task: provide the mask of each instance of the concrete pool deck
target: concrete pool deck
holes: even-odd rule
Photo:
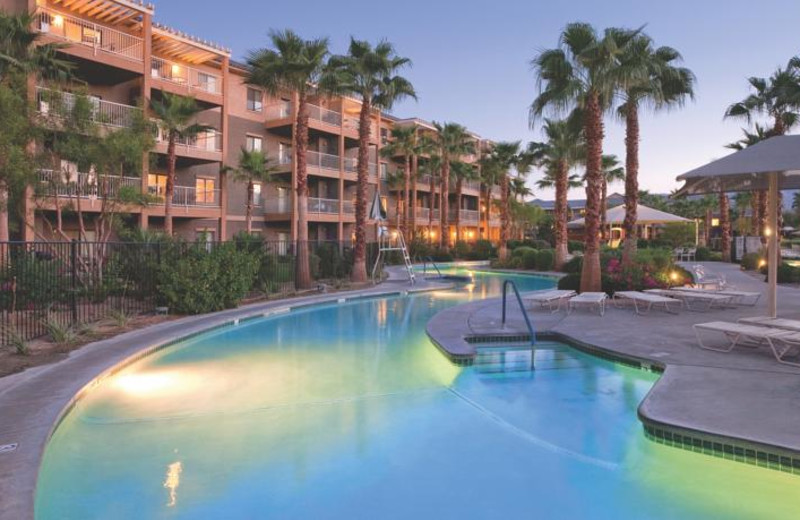
[[[568,316],[564,310],[551,314],[546,309],[529,312],[537,332],[586,346],[590,349],[664,370],[663,374],[639,408],[639,415],[652,439],[665,441],[662,428],[669,428],[668,444],[673,444],[673,433],[682,446],[687,440],[694,451],[712,451],[703,449],[718,444],[735,459],[733,446],[749,449],[768,467],[793,465],[800,474],[800,369],[778,363],[768,348],[737,348],[727,354],[698,348],[692,325],[712,321],[735,321],[740,318],[766,315],[766,298],[762,296],[757,305],[702,312],[683,311],[677,316],[653,309],[648,315],[638,316],[630,309],[618,309],[609,304],[604,318],[595,313],[579,309]],[[507,324],[502,327],[500,298],[465,304],[439,312],[428,324],[428,333],[434,342],[454,358],[468,358],[475,354],[475,346],[464,339],[469,335],[525,335],[527,330],[517,303],[509,301]],[[759,279],[740,271],[737,265],[707,262],[707,270],[724,274],[732,285],[741,291],[756,291],[766,294],[767,285]],[[800,289],[778,287],[778,313],[780,317],[800,319]]]
[[[235,320],[309,306],[367,297],[445,289],[452,287],[453,283],[442,283],[418,278],[415,286],[410,286],[403,270],[389,269],[389,279],[377,286],[359,290],[333,293],[320,293],[307,296],[257,303],[207,315],[191,316],[128,332],[111,338],[86,345],[70,353],[67,358],[53,364],[40,366],[0,379],[0,446],[15,444],[15,449],[0,453],[0,519],[20,520],[33,518],[36,482],[46,443],[60,419],[81,392],[91,389],[86,386],[139,358],[142,353],[152,352],[188,336],[231,323]]]

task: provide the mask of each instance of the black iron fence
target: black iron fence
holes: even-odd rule
[[[8,345],[19,339],[28,340],[46,335],[54,327],[76,327],[118,314],[127,316],[154,311],[160,304],[159,280],[165,265],[177,262],[191,249],[194,254],[211,253],[221,242],[74,242],[0,242],[0,345]],[[353,261],[353,246],[350,242],[318,241],[303,243],[247,239],[233,241],[237,249],[250,251],[258,258],[258,270],[250,289],[250,296],[271,298],[287,296],[296,292],[296,265],[298,249],[307,246],[311,275],[315,288],[339,287],[350,281]],[[367,272],[371,271],[377,252],[376,244],[367,244]]]

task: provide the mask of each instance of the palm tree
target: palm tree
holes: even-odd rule
[[[605,153],[602,157],[602,166],[603,172],[601,202],[601,215],[600,226],[603,240],[607,240],[607,227],[606,214],[608,210],[607,199],[608,184],[626,179],[625,167],[620,166],[619,160],[616,155],[611,154],[607,155]]]
[[[484,201],[480,203],[481,208],[483,212],[485,235],[485,239],[490,240],[490,224],[492,204],[492,188],[499,183],[501,176],[505,173],[500,170],[500,166],[490,152],[484,151],[479,161],[479,175],[481,183],[479,191]]]
[[[386,41],[381,41],[373,47],[369,42],[351,38],[347,56],[333,56],[329,61],[332,83],[331,88],[340,92],[356,96],[362,101],[359,119],[359,142],[358,149],[355,242],[352,275],[353,282],[365,282],[367,278],[366,271],[366,231],[369,146],[371,114],[373,109],[390,110],[395,103],[407,97],[416,98],[416,93],[411,83],[405,78],[396,74],[402,69],[411,65],[410,59],[397,56],[393,45]]]
[[[529,143],[528,150],[537,160],[537,164],[545,169],[545,177],[535,184],[540,188],[555,188],[554,226],[555,246],[555,256],[554,269],[559,270],[566,261],[568,254],[567,209],[567,195],[568,189],[582,186],[582,182],[577,174],[570,175],[569,171],[585,157],[585,147],[581,133],[581,122],[574,116],[563,120],[544,119],[543,131],[548,141],[541,143]]]
[[[196,102],[194,98],[164,92],[162,99],[150,99],[150,110],[157,119],[157,125],[167,141],[167,174],[165,190],[165,232],[168,236],[173,234],[172,210],[177,158],[176,145],[179,140],[190,139],[209,129],[206,125],[197,124],[196,118],[204,110]]]
[[[463,185],[464,181],[468,181],[476,179],[478,174],[475,165],[459,161],[456,161],[451,164],[451,176],[456,180],[456,207],[455,220],[454,224],[456,228],[456,241],[461,241],[461,216],[463,197]]]
[[[412,158],[415,157],[417,150],[417,134],[415,126],[409,126],[405,127],[396,127],[392,129],[392,140],[381,149],[381,154],[388,158],[402,155],[404,163],[402,188],[402,220],[398,214],[400,221],[400,229],[404,234],[408,234],[409,226],[409,222],[413,215],[410,215],[411,207],[411,199],[410,195],[412,171]],[[398,200],[401,200],[398,194]]]
[[[500,207],[500,214],[501,222],[500,237],[498,253],[500,260],[506,260],[508,254],[507,247],[507,242],[509,238],[510,226],[509,202],[510,188],[510,179],[509,174],[510,170],[518,165],[522,159],[526,164],[530,164],[530,160],[526,156],[523,160],[520,141],[512,142],[499,142],[494,145],[490,156],[496,167],[501,190]]]
[[[752,228],[751,232],[755,236],[762,236],[762,242],[766,240],[762,235],[762,231],[765,227],[767,215],[767,192],[764,190],[757,190],[752,192],[751,202],[752,210],[752,216],[751,220]],[[742,128],[743,136],[740,140],[725,145],[726,148],[740,151],[759,142],[769,138],[772,131],[767,129],[758,123],[754,123],[754,129],[752,132]],[[786,119],[791,120],[791,117]]]
[[[310,288],[312,284],[309,260],[308,239],[308,187],[306,153],[308,146],[308,97],[313,90],[320,92],[324,90],[320,85],[329,52],[329,43],[327,38],[305,40],[291,30],[271,31],[269,36],[272,48],[265,48],[250,52],[247,61],[249,71],[245,81],[249,84],[263,88],[271,97],[287,93],[296,93],[296,111],[294,124],[293,139],[297,225],[296,264],[295,281],[297,288],[304,289]]]
[[[654,48],[652,39],[644,34],[639,34],[630,42],[622,56],[619,69],[619,76],[623,101],[618,111],[619,116],[625,120],[626,136],[625,217],[623,223],[625,235],[623,254],[623,262],[629,266],[635,258],[638,236],[637,219],[640,127],[639,122],[639,110],[641,106],[649,107],[656,111],[663,110],[682,105],[686,99],[694,97],[695,76],[690,70],[675,65],[683,59],[677,50],[665,46]]]
[[[275,170],[266,154],[260,150],[254,150],[250,151],[243,147],[240,152],[237,169],[233,170],[233,180],[247,184],[246,220],[246,231],[248,234],[252,233],[252,213],[254,201],[255,182],[264,183],[269,182],[272,174]]]
[[[466,128],[459,124],[450,122],[442,124],[434,122],[438,133],[436,142],[438,148],[437,152],[441,158],[440,227],[439,247],[445,251],[449,249],[450,242],[449,237],[449,201],[450,171],[452,163],[458,161],[461,156],[474,152],[474,143]]]
[[[599,219],[602,176],[602,155],[604,131],[603,115],[609,108],[613,97],[618,88],[618,65],[626,48],[640,32],[625,29],[607,28],[600,37],[592,26],[584,23],[571,23],[561,33],[559,48],[541,51],[532,61],[539,87],[539,93],[529,109],[531,125],[546,112],[563,113],[577,107],[583,111],[583,133],[586,144],[586,166],[587,174],[585,227],[586,231],[584,259],[581,278],[581,291],[601,291],[599,237]]]
[[[722,233],[721,247],[722,249],[722,262],[731,262],[731,232],[730,205],[728,196],[723,190],[719,190],[719,197],[720,223]]]

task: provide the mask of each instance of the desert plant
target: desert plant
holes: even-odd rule
[[[0,330],[0,334],[4,339],[4,343],[13,349],[16,354],[25,356],[29,354],[29,346],[24,336],[19,331],[16,326],[8,325],[1,328]]]
[[[551,249],[544,249],[538,251],[536,257],[536,269],[542,271],[549,271],[553,269],[554,265],[554,251]]]
[[[63,348],[69,347],[77,341],[79,335],[76,329],[72,326],[61,322],[52,314],[48,314],[44,321],[44,326],[50,338],[58,347]]]

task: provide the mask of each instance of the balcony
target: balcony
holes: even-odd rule
[[[86,96],[92,107],[90,117],[93,122],[109,127],[120,128],[132,127],[135,115],[141,114],[141,109],[133,106],[107,101],[91,96]],[[39,114],[46,116],[53,116],[57,118],[64,118],[70,115],[79,97],[74,94],[36,86],[36,108]]]
[[[418,220],[427,222],[430,218],[430,208],[420,207],[415,208],[414,216],[415,220]]]
[[[278,119],[284,119],[290,117],[292,114],[292,108],[291,103],[285,102],[282,102],[274,104],[268,105],[264,107],[264,111],[267,121]]]
[[[186,153],[192,151],[222,153],[222,133],[216,130],[210,129],[195,136],[189,137],[181,137],[176,142],[176,151]],[[168,144],[168,138],[159,127],[156,136],[156,143],[164,146]]]
[[[220,189],[200,189],[190,186],[175,186],[172,198],[172,205],[188,208],[203,207],[212,207],[216,208],[220,207]],[[158,204],[164,204],[163,200],[165,195],[163,186],[150,185],[149,188],[149,193],[162,199]]]
[[[462,224],[477,223],[479,220],[479,212],[476,210],[472,210],[462,209],[460,212],[460,223]],[[449,212],[449,219],[451,222],[455,222],[457,215],[457,210],[451,209]]]
[[[341,127],[342,123],[342,117],[341,113],[312,104],[308,104],[307,107],[308,114],[310,119],[329,125]]]
[[[143,62],[143,52],[144,48],[143,39],[107,26],[95,23],[47,8],[40,7],[36,10],[34,23],[35,29],[42,33],[73,44],[90,48],[95,55],[101,53],[108,54],[137,62]]]
[[[222,81],[220,76],[204,71],[170,61],[159,57],[153,56],[151,60],[151,77],[157,80],[161,80],[178,86],[188,94],[205,93],[217,95],[222,95]]]
[[[112,176],[99,176],[93,173],[84,173],[80,172],[68,174],[64,172],[47,169],[42,169],[38,173],[40,183],[45,186],[45,195],[49,196],[70,197],[77,197],[90,199],[107,198],[113,199],[118,197],[121,189],[129,188],[137,192],[141,192],[142,179],[138,177]]]
[[[332,199],[309,197],[308,200],[308,212],[311,214],[339,215],[339,205],[340,201],[337,199]]]
[[[285,214],[291,212],[291,203],[290,199],[286,198],[279,198],[277,199],[265,200],[263,206],[265,214]]]
[[[314,167],[320,169],[332,170],[339,171],[340,167],[340,156],[336,155],[312,151],[308,151],[306,154],[307,167],[311,168]]]
[[[476,180],[467,180],[462,182],[462,189],[466,191],[466,190],[473,191],[479,191],[481,185],[480,181]]]

